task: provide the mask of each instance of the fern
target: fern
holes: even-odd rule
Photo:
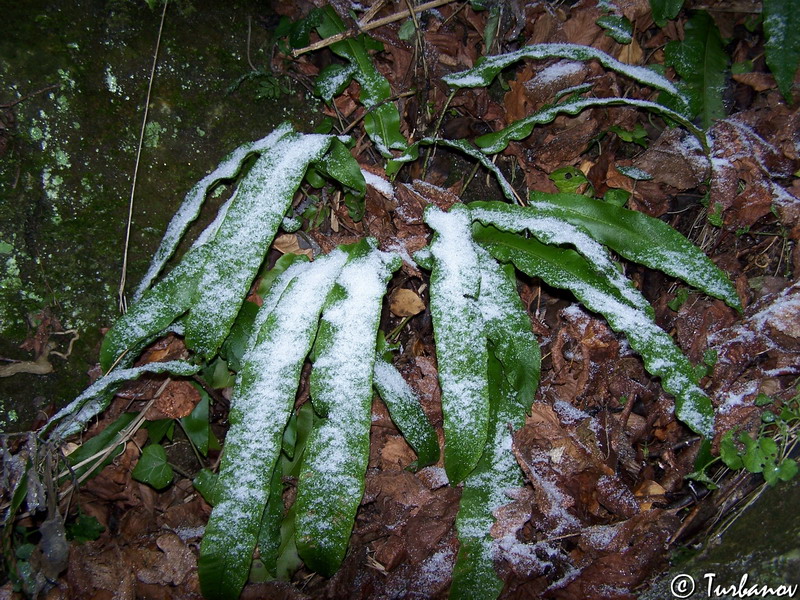
[[[198,361],[209,360],[222,350],[237,371],[229,417],[230,425],[219,475],[211,486],[208,472],[197,482],[214,506],[201,547],[199,578],[206,598],[236,598],[247,580],[256,546],[266,571],[278,576],[289,573],[298,555],[310,568],[329,576],[341,565],[364,489],[373,389],[384,399],[395,422],[418,454],[417,466],[435,463],[440,455],[437,438],[416,397],[379,348],[377,331],[386,283],[401,262],[396,255],[379,251],[373,239],[337,249],[313,261],[284,258],[262,283],[263,306],[241,306],[301,181],[329,178],[359,197],[365,193],[364,177],[343,141],[328,135],[301,135],[284,125],[262,140],[241,146],[192,189],[166,235],[131,310],[116,323],[104,340],[100,361],[106,370],[122,364],[50,421],[56,440],[79,430],[106,405],[109,393],[118,382],[149,370],[188,375],[200,367],[183,361],[126,369],[147,343],[169,328],[181,332]],[[516,270],[573,293],[588,309],[604,315],[613,329],[625,335],[648,369],[675,398],[675,415],[698,434],[712,434],[714,415],[710,400],[697,385],[694,368],[668,335],[653,322],[653,309],[622,272],[614,255],[666,272],[741,310],[733,285],[703,253],[666,224],[636,212],[573,194],[533,194],[528,207],[499,202],[456,204],[448,213],[430,205],[423,218],[434,233],[429,248],[418,255],[418,262],[431,270],[430,299],[442,396],[445,470],[452,484],[463,482],[464,491],[456,525],[460,543],[451,592],[453,598],[495,598],[503,585],[493,569],[494,542],[489,533],[494,511],[506,502],[504,492],[523,483],[511,451],[511,427],[520,428],[534,398],[540,375],[539,348],[515,288]],[[692,130],[708,148],[704,133],[689,122],[683,107],[673,110],[655,103],[617,98],[572,98],[477,140],[478,148],[464,141],[424,139],[408,147],[399,132],[399,113],[391,102],[388,83],[376,72],[363,38],[339,41],[331,48],[349,63],[329,69],[316,87],[328,102],[354,77],[362,86],[362,101],[369,110],[364,128],[395,174],[404,162],[417,159],[420,145],[442,144],[471,156],[496,176],[506,200],[524,204],[488,156],[563,113],[576,114],[587,108],[624,104],[657,112]],[[595,61],[651,87],[681,97],[671,82],[644,68],[627,66],[596,50],[565,44],[531,46],[511,54],[485,59],[472,70],[445,79],[452,86],[488,85],[501,69],[519,60],[558,57]],[[217,217],[172,271],[151,287],[214,185],[237,174],[243,161],[254,154],[257,158]],[[304,362],[311,357],[311,404],[295,409],[294,403]],[[314,25],[323,37],[339,32],[344,26],[328,8],[316,15]],[[297,499],[288,512],[283,509],[283,475],[298,477]]]

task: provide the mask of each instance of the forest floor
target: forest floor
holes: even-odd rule
[[[763,36],[737,2],[693,3],[662,28],[654,24],[648,0],[629,0],[615,4],[633,26],[633,42],[620,45],[596,23],[607,11],[594,0],[579,0],[576,4],[510,1],[499,11],[475,11],[466,2],[451,2],[419,16],[417,33],[398,35],[407,18],[368,31],[385,46],[371,58],[390,83],[401,115],[401,131],[410,141],[427,135],[472,140],[542,108],[556,91],[592,81],[594,93],[650,100],[654,92],[594,63],[550,59],[517,64],[490,87],[461,90],[452,97],[441,77],[473,66],[480,56],[510,51],[534,43],[572,43],[595,47],[628,64],[664,64],[664,45],[684,39],[692,9],[707,11],[723,40],[731,64],[750,64],[749,72],[728,76],[721,96],[726,117],[709,126],[714,145],[713,168],[687,148],[686,133],[631,107],[594,108],[538,126],[530,137],[511,143],[495,162],[518,191],[562,192],[575,177],[574,191],[601,197],[611,188],[631,193],[626,206],[664,220],[698,245],[733,281],[744,308],[743,313],[647,268],[626,264],[625,271],[654,307],[657,324],[670,333],[694,364],[706,366],[700,385],[712,399],[717,414],[711,449],[718,456],[723,435],[736,427],[756,440],[776,437],[780,451],[761,460],[779,466],[793,447],[800,411],[797,379],[800,372],[800,200],[800,113],[783,99],[764,60]],[[517,287],[542,348],[542,377],[530,415],[514,436],[514,453],[528,482],[497,515],[496,537],[513,534],[525,552],[509,553],[495,565],[506,584],[500,598],[634,598],[668,568],[677,551],[708,538],[718,522],[738,509],[765,481],[757,469],[728,469],[719,460],[700,475],[695,471],[700,439],[674,417],[673,402],[622,338],[602,318],[579,307],[571,295],[522,276]],[[172,485],[161,493],[131,477],[149,433],[142,428],[118,457],[62,503],[73,537],[67,564],[51,564],[40,547],[23,560],[54,582],[40,590],[43,598],[199,598],[197,551],[211,508],[191,484],[199,459],[177,426],[167,454],[177,473]],[[454,524],[461,489],[447,485],[441,465],[409,472],[415,455],[376,398],[365,492],[344,564],[330,579],[300,567],[289,582],[253,581],[245,587],[242,598],[301,599],[446,598],[458,545]],[[309,250],[309,239],[324,252],[370,235],[385,248],[400,247],[410,254],[428,244],[431,231],[422,223],[423,206],[500,197],[496,184],[458,153],[441,148],[401,169],[391,196],[369,186],[363,214],[356,220],[343,201],[322,205],[300,233],[280,235],[269,257]],[[380,329],[397,332],[401,350],[394,363],[419,394],[427,415],[440,431],[442,422],[431,316],[426,307],[429,275],[406,263],[391,282]],[[357,83],[351,83],[326,110],[357,142],[352,152],[363,169],[383,177],[382,162],[362,131],[364,112]],[[82,438],[83,442],[100,433],[124,411],[143,407],[164,381],[154,377],[128,384]],[[291,57],[274,48],[272,71],[306,84],[336,58],[327,48]],[[178,418],[197,404],[199,393],[186,382],[174,381],[162,392],[148,419]],[[210,390],[212,429],[224,446],[229,388]],[[145,362],[186,356],[182,341],[172,335],[146,350]],[[314,6],[311,2],[274,3],[278,13],[298,21]],[[47,347],[48,322],[29,341],[31,349]],[[275,14],[253,15],[255,27],[274,27]],[[648,172],[653,178],[637,181],[623,173],[625,166]],[[397,13],[404,6],[388,2],[372,19]],[[15,525],[33,530],[43,519],[30,514]],[[219,452],[211,450],[200,466],[216,465]],[[9,581],[0,590],[0,598],[17,597]],[[572,528],[564,533],[562,515],[568,513]],[[307,385],[302,384],[297,401],[308,397]]]

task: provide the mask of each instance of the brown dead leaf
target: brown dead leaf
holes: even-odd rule
[[[188,416],[194,409],[201,399],[200,393],[192,383],[185,380],[174,380],[169,382],[160,395],[145,415],[147,420],[176,419]]]
[[[274,248],[284,254],[289,254],[304,255],[313,258],[313,252],[311,248],[301,246],[301,238],[296,234],[289,234],[285,233],[276,237],[273,243]]]
[[[774,78],[771,74],[759,72],[751,72],[731,75],[733,79],[738,82],[749,86],[759,93],[776,87],[776,83]]]
[[[653,181],[666,184],[678,190],[686,190],[699,186],[708,176],[708,164],[700,148],[687,133],[677,128],[669,128],[640,156],[635,159],[633,163],[635,167],[643,170],[653,176]]]
[[[389,300],[389,308],[394,315],[400,317],[408,317],[416,315],[425,310],[426,306],[422,300],[416,292],[410,289],[404,288],[395,288],[390,295]]]
[[[155,563],[138,571],[137,578],[144,583],[177,586],[182,584],[197,566],[197,560],[195,556],[182,540],[175,533],[167,533],[158,537],[156,544],[162,553],[156,557]]]
[[[158,340],[149,346],[144,352],[141,358],[136,364],[137,366],[154,362],[164,362],[181,359],[188,357],[188,351],[182,339],[170,333],[165,337]]]

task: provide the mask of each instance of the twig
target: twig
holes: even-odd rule
[[[60,88],[60,84],[52,84],[36,91],[25,95],[11,102],[7,103],[0,104],[0,108],[6,109],[14,106],[20,103],[36,96],[52,89]]]
[[[351,30],[334,35],[309,45],[303,48],[292,51],[292,57],[295,58],[305,53],[323,48],[342,40],[356,36],[360,32],[364,32],[398,21],[408,17],[412,14],[412,10],[404,9],[396,13],[367,23],[358,22],[358,30]],[[432,0],[432,1],[422,4],[414,8],[413,13],[416,14],[454,2],[456,0]]]
[[[147,121],[151,94],[157,63],[158,55],[163,29],[168,1],[169,0],[165,0],[155,48],[147,92],[141,129],[133,175],[129,205],[129,209],[123,255],[123,261],[122,270],[118,292],[119,310],[123,313],[127,311],[127,302],[125,298],[125,290],[128,255],[136,185],[144,137]]]

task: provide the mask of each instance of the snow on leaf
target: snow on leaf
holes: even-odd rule
[[[323,314],[317,338],[310,388],[315,408],[323,417],[312,430],[305,451],[304,463],[299,477],[295,510],[296,540],[298,551],[306,564],[315,571],[330,576],[336,571],[344,558],[357,509],[363,496],[365,475],[368,461],[372,398],[372,377],[376,339],[383,297],[388,279],[401,262],[398,256],[373,250],[366,239],[352,248],[350,259],[342,270]]]
[[[682,279],[687,283],[715,297],[722,299],[731,306],[741,310],[741,303],[734,287],[727,276],[699,249],[683,236],[665,223],[642,213],[576,194],[552,194],[532,192],[530,207],[512,207],[495,203],[472,203],[472,207],[490,207],[507,215],[518,215],[521,222],[525,215],[545,215],[557,218],[587,231],[594,240],[610,248],[627,259]],[[648,310],[640,301],[638,307]]]
[[[797,4],[792,0],[763,0],[763,27],[766,40],[765,47],[766,61],[776,80],[779,89],[788,103],[792,101],[792,88],[800,60],[800,13],[797,9]]]
[[[261,155],[240,185],[214,238],[207,243],[207,259],[185,322],[186,345],[205,355],[213,355],[226,336],[242,302],[290,203],[295,190],[299,185],[309,164],[321,158],[331,143],[331,137],[320,135],[286,135],[269,152]]]
[[[661,379],[661,386],[675,397],[675,415],[694,431],[707,436],[713,433],[714,411],[710,400],[696,384],[693,367],[668,334],[654,323],[649,314],[621,300],[618,295],[609,292],[609,285],[580,266],[585,261],[581,256],[569,250],[545,246],[533,240],[497,232],[492,234],[490,242],[482,244],[499,260],[513,262],[517,268],[531,276],[539,277],[552,286],[570,290],[589,309],[604,315],[613,330],[625,334],[632,348],[642,356],[646,370]]]
[[[535,125],[548,123],[555,119],[560,113],[575,115],[588,108],[611,106],[630,106],[643,109],[660,114],[679,123],[685,127],[696,136],[705,150],[708,146],[705,134],[689,121],[686,116],[670,108],[658,103],[630,98],[576,98],[554,106],[549,106],[513,123],[500,131],[483,135],[475,140],[476,144],[487,154],[494,154],[503,151],[511,140],[522,140],[530,135]]]
[[[470,216],[464,205],[457,205],[447,214],[432,205],[425,210],[425,221],[436,232],[429,248],[434,259],[431,277],[431,294],[430,305],[436,342],[444,421],[445,449],[445,468],[451,482],[459,482],[471,472],[482,454],[487,434],[489,405],[486,377],[487,349],[483,329],[483,322],[477,300],[480,289],[481,277],[476,253],[470,234]]]
[[[527,230],[545,244],[552,245],[570,245],[586,258],[595,270],[611,285],[617,290],[618,296],[631,306],[652,314],[652,308],[645,298],[619,270],[604,247],[589,235],[583,221],[577,226],[564,219],[562,215],[549,213],[536,207],[517,207],[494,202],[486,203],[480,202],[471,204],[470,212],[473,218],[483,223],[492,225],[501,230],[519,233]]]
[[[257,541],[262,514],[269,495],[272,475],[280,451],[284,427],[292,409],[303,363],[310,349],[317,327],[317,321],[324,302],[347,258],[344,252],[336,250],[330,254],[309,265],[288,283],[273,308],[265,319],[256,318],[262,325],[254,334],[250,348],[243,358],[243,367],[237,377],[229,418],[230,428],[225,441],[225,451],[216,488],[218,501],[211,515],[202,544],[199,565],[200,580],[204,595],[209,598],[236,598],[247,578],[253,551]]]
[[[526,409],[509,384],[508,375],[499,361],[490,350],[488,364],[489,393],[491,405],[488,442],[486,449],[478,465],[465,479],[456,524],[460,547],[453,573],[450,598],[469,600],[492,600],[498,596],[503,586],[494,569],[495,542],[490,533],[495,520],[493,512],[511,501],[505,491],[523,486],[522,473],[511,451],[512,443],[510,426],[518,430],[524,423]]]
[[[180,376],[187,376],[196,373],[201,367],[182,361],[168,361],[151,363],[131,368],[115,370],[99,379],[65,407],[52,416],[45,426],[44,430],[61,421],[52,431],[49,435],[49,439],[54,441],[63,439],[82,430],[91,418],[95,417],[107,407],[111,399],[111,390],[118,384],[124,381],[133,380],[146,373],[169,373]]]
[[[374,366],[374,385],[388,409],[392,419],[417,454],[417,467],[422,467],[437,463],[440,452],[438,442],[435,431],[431,425],[421,407],[420,400],[396,368],[379,356],[376,360]]]
[[[645,67],[635,66],[620,62],[602,51],[588,46],[564,43],[562,44],[534,44],[510,53],[494,56],[486,57],[471,69],[443,77],[443,79],[448,85],[461,88],[466,87],[482,87],[490,85],[493,79],[504,69],[514,63],[524,59],[538,60],[558,57],[581,61],[596,60],[606,67],[652,88],[665,91],[680,96],[679,90],[668,79]]]
[[[196,219],[210,190],[222,180],[234,177],[241,167],[242,163],[249,154],[266,152],[282,138],[291,132],[291,127],[287,122],[259,141],[246,143],[236,149],[223,159],[219,166],[193,186],[169,224],[158,249],[154,255],[149,268],[134,295],[134,300],[139,300],[144,292],[158,275],[175,251],[182,237],[191,223]]]
[[[226,338],[259,267],[309,164],[322,159],[334,139],[331,135],[296,135],[283,127],[258,144],[270,150],[260,155],[233,195],[175,268],[163,279],[150,289],[118,321],[103,341],[100,363],[106,370],[127,350],[126,360],[134,358],[141,348],[185,313],[184,328],[187,346],[203,355],[212,356]],[[345,183],[364,190],[359,168],[346,151],[339,149],[334,160],[329,161],[329,176],[345,178]],[[254,147],[235,154],[234,158],[244,158]],[[226,165],[231,170],[233,157]]]

